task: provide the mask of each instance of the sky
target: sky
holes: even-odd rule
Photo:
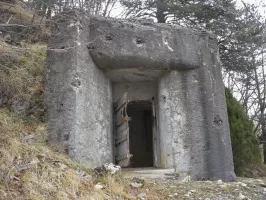
[[[260,14],[264,16],[265,19],[266,17],[266,0],[243,0],[246,3],[258,5],[263,5],[264,7],[261,6],[259,9]],[[121,5],[117,4],[114,8],[114,10],[115,11],[111,12],[111,17],[117,17],[121,14],[122,10]],[[241,1],[241,0],[236,0],[237,6],[238,6],[242,7],[243,5]]]
[[[264,0],[243,0],[245,3],[253,4],[257,5],[261,5],[260,6],[259,10],[260,14],[264,16],[265,19],[266,17],[266,1]],[[241,1],[241,0],[236,0],[238,6],[242,6],[243,5]]]

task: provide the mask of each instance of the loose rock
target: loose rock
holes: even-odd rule
[[[248,185],[242,182],[238,182],[239,185],[243,187],[246,187]]]
[[[93,187],[97,190],[101,190],[104,189],[104,186],[99,183],[98,183]]]
[[[121,171],[121,167],[117,165],[115,165],[112,163],[107,163],[99,167],[96,167],[94,170],[95,172],[101,175],[104,174],[108,173],[112,174],[112,175],[117,173]]]
[[[238,199],[241,200],[248,200],[248,198],[241,193],[239,193],[239,195]]]
[[[121,167],[119,165],[115,165],[112,163],[106,163],[105,165],[104,163],[105,170],[111,174],[115,174],[121,171]]]
[[[131,184],[130,182],[130,186],[133,188],[139,188],[143,186],[143,184],[141,183],[132,182]]]
[[[142,193],[138,194],[137,198],[138,196],[138,199],[143,200],[147,199],[146,198],[146,193]]]

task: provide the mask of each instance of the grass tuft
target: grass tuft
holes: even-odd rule
[[[3,42],[0,45],[0,102],[0,106],[12,108],[16,102],[24,105],[26,109],[25,109],[20,112],[25,115],[30,115],[37,111],[35,109],[43,110],[44,107],[43,96],[44,69],[46,56],[46,46],[42,45],[26,45],[24,50],[18,49]],[[35,117],[43,120],[44,116],[44,111],[40,116]]]

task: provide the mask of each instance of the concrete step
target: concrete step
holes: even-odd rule
[[[174,169],[167,169],[149,168],[123,168],[122,171],[127,173],[125,174],[130,177],[146,178],[155,179],[176,179],[177,175],[176,173],[175,175]]]

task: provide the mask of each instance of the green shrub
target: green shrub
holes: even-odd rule
[[[230,129],[232,145],[235,173],[239,176],[243,176],[244,170],[247,167],[252,169],[252,167],[261,162],[261,154],[258,141],[256,137],[253,133],[253,128],[254,126],[252,121],[248,117],[245,113],[240,103],[234,98],[229,89],[226,88],[226,97],[228,114]]]

